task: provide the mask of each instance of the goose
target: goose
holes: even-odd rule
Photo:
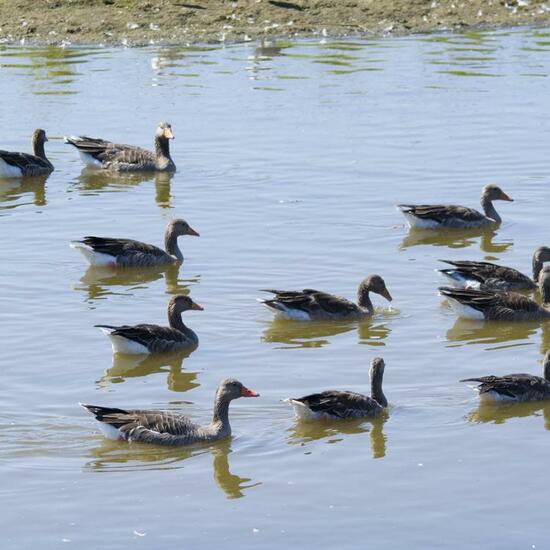
[[[305,420],[338,419],[378,416],[389,405],[382,389],[382,384],[385,364],[383,358],[377,357],[372,360],[369,373],[371,384],[371,397],[362,394],[349,391],[343,391],[331,390],[313,394],[298,398],[290,398],[285,401],[293,406],[297,418]]]
[[[203,310],[203,307],[196,303],[191,298],[181,295],[171,297],[168,306],[168,313],[169,327],[150,324],[141,324],[130,326],[94,325],[108,335],[111,341],[113,353],[141,354],[174,352],[198,346],[198,336],[182,322],[181,313],[188,310]]]
[[[0,150],[0,177],[10,178],[11,177],[48,175],[54,170],[53,164],[46,158],[44,147],[44,143],[48,141],[46,133],[43,129],[36,129],[32,135],[32,140],[33,154]]]
[[[150,267],[182,262],[184,259],[177,242],[178,237],[183,235],[200,236],[184,219],[175,219],[168,223],[165,233],[165,251],[153,245],[129,239],[109,238],[87,236],[79,241],[74,241],[70,243],[71,248],[78,250],[84,255],[90,265],[99,266],[124,267]]]
[[[176,167],[170,156],[169,147],[169,140],[174,138],[170,124],[166,122],[160,122],[155,133],[155,149],[154,153],[136,146],[117,144],[102,139],[83,136],[64,136],[65,143],[72,145],[77,149],[83,162],[88,166],[93,166],[104,169],[122,172],[139,171],[162,171],[171,172],[175,171]]]
[[[276,311],[281,318],[304,321],[319,320],[355,319],[374,314],[374,308],[370,299],[369,293],[374,292],[392,302],[392,298],[386,287],[384,280],[378,275],[370,275],[361,282],[358,288],[358,300],[357,304],[338,296],[312,289],[305,289],[301,291],[267,290],[261,290],[276,295],[270,299],[260,299],[259,301],[267,307]]]
[[[479,385],[475,388],[478,393],[480,401],[495,403],[501,403],[537,401],[550,399],[550,350],[545,355],[543,362],[543,369],[544,377],[521,373],[502,376],[486,376],[475,378],[471,378],[460,380],[460,382],[477,382]]]
[[[532,279],[515,269],[488,262],[466,261],[458,261],[440,260],[454,267],[437,270],[459,287],[489,290],[535,290],[540,272],[545,262],[550,261],[550,247],[540,247],[535,250],[532,260],[533,277]]]
[[[446,228],[465,228],[480,227],[489,224],[500,224],[502,220],[492,204],[494,200],[513,201],[511,197],[502,191],[498,186],[490,184],[483,187],[481,194],[481,204],[484,210],[484,214],[474,209],[462,206],[450,205],[415,205],[401,204],[397,206],[402,212],[411,228],[433,229]]]
[[[230,401],[243,397],[260,397],[258,393],[246,387],[236,379],[228,378],[220,382],[215,395],[213,418],[209,424],[202,426],[195,423],[187,416],[166,411],[150,410],[131,410],[91,405],[79,403],[83,407],[95,417],[103,434],[110,439],[170,446],[183,446],[195,443],[215,441],[232,435],[228,414]]]
[[[544,267],[539,278],[539,288],[542,297],[543,305],[539,305],[533,300],[521,294],[509,291],[505,292],[473,289],[461,289],[446,287],[439,287],[439,293],[447,298],[451,306],[459,316],[479,320],[528,321],[540,321],[550,318],[550,267]]]

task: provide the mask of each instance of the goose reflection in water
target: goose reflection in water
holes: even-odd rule
[[[28,194],[32,195],[32,203],[36,206],[44,206],[47,204],[46,197],[46,189],[45,184],[50,174],[46,175],[21,178],[0,179],[0,203],[7,203],[1,206],[0,209],[7,209],[14,208],[28,204],[28,202],[16,202],[24,195]]]
[[[544,423],[544,429],[550,431],[550,401],[539,401],[532,402],[505,404],[480,403],[478,407],[470,412],[467,417],[469,422],[477,424],[487,423],[498,424],[503,424],[509,420],[533,416],[538,417],[542,416]]]
[[[198,372],[186,372],[182,370],[183,360],[190,356],[194,349],[189,349],[181,352],[165,354],[154,354],[146,356],[122,354],[113,354],[112,366],[106,370],[97,383],[101,387],[106,387],[110,384],[121,383],[130,378],[142,377],[154,374],[167,373],[167,386],[169,390],[176,392],[186,392],[201,385],[196,381]]]
[[[509,240],[502,242],[493,242],[493,240],[498,233],[498,229],[490,226],[482,228],[433,230],[423,229],[410,229],[400,245],[400,249],[404,250],[410,247],[422,245],[429,245],[453,248],[466,248],[475,245],[478,237],[480,250],[487,253],[495,254],[499,254],[504,252],[513,245],[513,241]]]
[[[378,417],[369,419],[363,418],[359,418],[340,420],[330,420],[324,419],[313,421],[297,420],[293,426],[288,430],[289,434],[287,442],[292,445],[299,445],[304,446],[310,443],[318,440],[327,439],[327,443],[334,444],[343,441],[345,435],[351,435],[369,433],[371,454],[373,459],[382,458],[386,455],[386,447],[387,439],[383,431],[383,427],[388,418],[387,413]]]
[[[84,275],[80,280],[81,285],[75,285],[75,290],[83,291],[88,294],[87,301],[92,302],[102,299],[109,295],[124,294],[132,294],[137,290],[165,277],[166,293],[172,295],[180,294],[188,295],[192,284],[200,282],[200,276],[184,279],[178,279],[180,264],[168,264],[163,266],[155,266],[144,268],[124,268],[93,266],[89,266]],[[119,293],[111,289],[116,287],[125,287]]]
[[[263,333],[262,342],[286,344],[282,348],[318,348],[329,344],[329,337],[348,332],[357,328],[360,343],[372,345],[384,345],[384,341],[390,333],[390,329],[383,323],[374,323],[370,317],[356,321],[316,321],[304,322],[274,318]]]
[[[169,172],[116,172],[88,167],[84,167],[79,176],[74,179],[81,194],[93,194],[101,192],[106,192],[121,191],[131,187],[137,186],[144,182],[154,181],[155,187],[155,200],[157,205],[161,208],[172,208],[171,184],[171,180],[174,174]]]
[[[211,453],[213,458],[213,478],[216,484],[229,500],[244,497],[247,490],[260,485],[262,482],[251,482],[251,478],[241,477],[230,472],[229,465],[229,455],[232,451],[230,438],[225,439],[208,446],[192,446],[187,448],[175,447],[161,447],[144,444],[134,444],[130,446],[126,443],[102,438],[98,446],[89,450],[92,460],[84,465],[84,469],[100,472],[123,472],[145,470],[160,470],[181,469],[185,467],[184,461]]]
[[[458,318],[454,324],[446,333],[446,337],[449,342],[454,342],[468,344],[497,345],[509,343],[509,346],[496,346],[499,347],[510,347],[520,345],[527,345],[529,338],[535,335],[541,326],[541,322],[477,321],[462,318]],[[517,342],[522,340],[522,344]]]

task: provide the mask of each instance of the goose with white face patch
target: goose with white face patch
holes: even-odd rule
[[[154,152],[135,146],[115,143],[98,138],[93,138],[86,136],[74,136],[64,137],[64,141],[77,149],[82,160],[87,166],[120,172],[153,171],[173,172],[177,169],[170,155],[169,146],[169,140],[174,139],[171,126],[168,122],[161,122],[155,131],[155,148]]]
[[[48,141],[46,133],[43,129],[37,129],[33,132],[32,141],[33,154],[0,150],[0,177],[5,178],[12,178],[16,177],[48,175],[54,170],[52,163],[48,160],[45,154],[44,143]]]
[[[372,360],[369,372],[371,384],[371,397],[356,392],[331,390],[312,394],[297,398],[290,398],[285,401],[293,406],[297,418],[304,420],[337,419],[368,417],[374,417],[379,415],[387,408],[388,403],[382,389],[382,384],[385,364],[383,359],[377,357]]]
[[[169,223],[165,232],[165,251],[153,245],[129,239],[109,238],[90,236],[85,237],[80,241],[73,241],[69,246],[80,251],[91,265],[100,266],[127,267],[150,267],[182,262],[184,258],[178,246],[177,240],[179,236],[187,235],[199,237],[199,233],[192,229],[186,221],[181,219],[176,219]]]
[[[543,377],[523,373],[504,375],[506,376],[486,376],[475,378],[462,379],[460,382],[474,382],[479,383],[475,388],[478,393],[480,401],[492,403],[500,403],[523,402],[546,400],[550,399],[550,350],[545,355],[543,363]]]
[[[377,293],[392,302],[392,298],[386,287],[384,280],[378,275],[370,275],[361,282],[358,289],[358,300],[357,304],[338,296],[312,289],[305,289],[301,291],[263,290],[276,296],[270,299],[259,299],[260,303],[273,310],[281,317],[286,319],[303,321],[356,319],[373,315],[374,308],[370,298],[370,292]]]
[[[533,279],[511,267],[502,266],[488,262],[466,261],[456,261],[440,260],[445,263],[449,264],[454,267],[437,270],[459,288],[469,288],[487,290],[536,290],[539,275],[545,263],[550,261],[550,247],[540,247],[535,250],[532,260]]]
[[[195,348],[199,343],[197,334],[183,323],[181,315],[184,311],[193,310],[203,310],[203,307],[196,303],[191,298],[180,295],[171,298],[168,304],[168,313],[169,327],[150,324],[140,324],[132,326],[126,325],[121,326],[103,325],[94,325],[103,331],[111,340],[113,353],[137,354],[166,353]]]
[[[539,288],[544,305],[540,305],[533,300],[521,294],[508,291],[504,292],[475,289],[462,289],[446,287],[439,287],[439,294],[448,299],[450,306],[459,316],[476,320],[529,321],[542,321],[550,318],[550,267],[544,267],[540,273],[539,282]]]
[[[514,200],[497,186],[492,184],[484,186],[481,193],[481,203],[484,214],[474,209],[463,206],[451,205],[419,205],[401,204],[397,206],[402,212],[411,228],[430,229],[453,228],[467,228],[480,227],[490,224],[500,224],[502,220],[493,205],[493,201],[497,200],[508,201]]]
[[[126,410],[117,408],[80,404],[94,416],[101,430],[107,438],[132,442],[137,442],[167,446],[182,446],[198,443],[207,443],[231,436],[231,427],[229,421],[229,406],[231,401],[243,397],[259,397],[258,393],[246,387],[237,380],[229,378],[220,382],[216,392],[212,422],[206,425],[200,425],[194,422],[187,416],[166,411],[150,410]]]

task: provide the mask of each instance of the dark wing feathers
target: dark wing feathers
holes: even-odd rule
[[[479,282],[491,286],[498,286],[498,280],[519,287],[532,288],[535,286],[531,279],[517,270],[506,266],[501,266],[489,262],[467,261],[456,261],[440,260],[455,267],[458,272]]]
[[[105,164],[113,162],[124,164],[137,164],[145,162],[155,162],[155,155],[151,152],[139,147],[123,144],[118,144],[98,138],[93,138],[86,136],[80,136],[77,138],[66,138],[66,142],[74,146],[82,152],[90,155],[97,160]]]
[[[314,412],[319,413],[329,414],[336,417],[342,418],[357,417],[358,413],[369,414],[378,410],[380,407],[372,398],[358,393],[345,391],[324,391],[299,398],[294,400],[304,403]]]
[[[99,328],[107,328],[112,330],[112,334],[134,341],[146,347],[150,350],[159,352],[168,350],[177,343],[181,342],[183,343],[188,342],[189,338],[184,333],[170,327],[165,327],[152,324],[139,324],[134,326],[125,325],[116,327],[105,325],[95,325]]]
[[[156,246],[138,241],[129,239],[107,238],[91,236],[85,236],[80,242],[94,249],[94,251],[107,254],[114,256],[125,255],[136,253],[152,255],[159,257],[163,257],[167,254]]]
[[[502,376],[486,376],[475,378],[464,379],[460,382],[475,382],[479,383],[478,390],[480,394],[491,392],[496,392],[511,398],[520,399],[526,394],[535,395],[550,395],[550,384],[545,379],[541,377],[523,373],[519,373]]]
[[[5,162],[20,169],[26,175],[40,175],[53,170],[53,167],[50,162],[35,155],[25,153],[0,150],[0,158]]]
[[[429,219],[442,223],[452,218],[458,218],[466,222],[479,222],[485,220],[485,216],[478,211],[474,209],[463,206],[451,205],[410,205],[402,204],[397,206],[404,211],[422,219]]]
[[[268,292],[275,294],[275,298],[271,300],[266,300],[265,303],[279,310],[278,303],[279,303],[290,309],[298,309],[312,314],[319,313],[323,313],[331,315],[344,315],[357,313],[358,307],[352,302],[344,298],[313,289],[304,289],[300,291],[264,290]]]

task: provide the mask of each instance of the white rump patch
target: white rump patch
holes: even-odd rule
[[[409,212],[402,211],[402,212],[406,219],[408,224],[411,228],[432,229],[440,228],[441,224],[434,220],[428,219],[422,219],[415,216]]]
[[[470,306],[465,305],[452,298],[447,296],[449,303],[454,311],[461,317],[462,317],[474,320],[484,320],[485,318],[484,314],[480,311]]]
[[[448,280],[453,283],[453,285],[459,288],[468,289],[479,289],[481,285],[479,281],[465,277],[457,271],[453,270],[449,272],[438,270],[438,272]]]
[[[479,394],[480,401],[488,403],[509,403],[518,401],[516,398],[505,395],[493,390]]]
[[[116,440],[124,439],[121,433],[118,429],[111,425],[100,421],[96,421],[100,429],[105,437],[109,439]]]
[[[300,310],[295,309],[291,309],[287,307],[279,302],[277,302],[280,307],[284,309],[280,310],[271,306],[264,300],[258,300],[263,304],[271,311],[276,313],[276,315],[280,318],[288,320],[307,321],[311,321],[311,317],[307,312]]]
[[[91,247],[83,243],[77,242],[72,242],[69,247],[80,251],[91,265],[98,266],[116,266],[116,257],[111,255],[94,251]]]
[[[109,337],[111,341],[113,353],[138,354],[148,354],[150,353],[147,347],[139,343],[121,336],[112,334],[113,329],[103,327],[99,327],[101,331]]]
[[[297,419],[304,420],[312,420],[329,419],[333,419],[337,417],[324,413],[318,413],[313,411],[305,404],[299,401],[288,398],[283,401],[289,404],[294,408],[294,411]]]
[[[21,177],[23,175],[21,169],[6,162],[2,159],[0,159],[0,177],[5,178]]]

